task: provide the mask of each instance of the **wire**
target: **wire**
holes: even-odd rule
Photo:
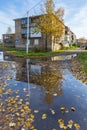
[[[31,11],[31,10],[42,2],[42,0],[40,1],[27,11],[27,12]]]
[[[27,15],[28,11],[29,12],[36,7],[42,2],[44,2],[42,0],[40,1],[31,8],[28,10],[26,12],[23,16],[23,17]]]
[[[28,14],[26,13],[29,12],[36,7],[43,1],[41,0],[31,8],[24,14],[26,15],[23,15],[23,17]],[[1,23],[7,26],[16,27],[13,25],[11,25],[5,22],[0,21],[0,23]]]

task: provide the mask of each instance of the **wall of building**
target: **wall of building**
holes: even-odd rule
[[[34,27],[34,23],[32,21],[30,17],[30,19],[29,26],[30,24],[29,33],[29,49],[31,50],[35,50],[33,51],[37,50],[41,50],[45,51],[46,47],[45,40],[46,40],[46,36],[44,34],[40,33],[36,34],[38,33],[33,33],[32,31]],[[15,34],[15,39],[18,39],[19,42],[16,44],[15,43],[16,48],[21,49],[25,49],[26,48],[27,38],[27,31],[26,33],[27,28],[27,24],[28,23],[24,24],[21,23],[22,19],[18,19],[16,20],[15,21],[15,30],[16,36]],[[51,36],[47,38],[47,50],[51,50],[51,44],[52,40]],[[25,28],[25,32],[24,33],[22,32]]]
[[[70,45],[74,44],[75,42],[76,44],[76,35],[72,32],[68,26],[65,26],[65,42],[69,44]]]
[[[5,34],[1,35],[3,36],[3,45],[6,46],[15,46],[15,34]]]
[[[22,20],[19,19],[15,20],[15,39],[19,41],[16,43],[15,44],[16,49],[18,47],[19,49],[21,45],[22,47],[22,44],[24,48],[25,44],[22,43],[25,41],[23,41],[21,33],[22,33],[21,30],[21,21]]]
[[[33,31],[35,27],[35,21],[38,21],[40,16],[36,16],[34,17],[30,17],[29,20],[29,50],[33,50],[35,51],[39,50],[44,51],[46,50],[46,45],[47,47],[48,52],[49,51],[53,51],[58,50],[61,48],[59,43],[64,43],[64,41],[67,41],[68,44],[72,43],[70,42],[75,42],[75,38],[76,38],[75,36],[67,26],[63,25],[64,26],[64,30],[63,34],[60,38],[56,37],[58,38],[54,38],[51,34],[48,38],[47,36],[47,46],[46,44],[46,35],[40,32],[38,33],[33,33]],[[15,22],[15,39],[19,40],[17,41],[19,42],[15,44],[15,47],[19,49],[24,49],[26,48],[27,38],[27,18],[24,18],[20,19],[16,19]]]

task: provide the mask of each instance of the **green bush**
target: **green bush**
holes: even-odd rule
[[[72,46],[77,47],[77,44],[75,43],[73,43]]]

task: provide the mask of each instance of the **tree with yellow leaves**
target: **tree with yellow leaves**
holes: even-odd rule
[[[47,41],[49,37],[53,36],[58,39],[60,40],[61,37],[63,33],[64,29],[63,19],[64,13],[64,9],[62,8],[58,8],[55,12],[55,5],[53,1],[54,0],[46,0],[46,4],[45,2],[43,6],[41,6],[41,10],[42,14],[39,19],[39,21],[40,22],[36,23],[36,27],[34,31],[38,33],[39,32],[43,33],[45,36],[45,51],[47,51]]]

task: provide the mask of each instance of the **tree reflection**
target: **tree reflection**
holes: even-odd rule
[[[53,71],[48,69],[47,71],[43,71],[41,74],[37,74],[33,73],[34,74],[30,75],[31,82],[41,86],[41,87],[45,88],[45,101],[49,104],[51,104],[53,101],[53,95],[56,94],[58,96],[62,95],[63,91],[62,90],[62,80],[61,82],[62,76],[60,72]]]
[[[26,62],[22,62],[22,64],[18,66],[22,67],[17,71],[17,78],[18,76],[19,80],[24,81],[35,84],[41,86],[42,90],[41,88],[41,91],[44,91],[45,88],[45,101],[49,104],[51,104],[53,102],[53,98],[56,93],[56,96],[59,96],[63,94],[62,87],[62,75],[59,69],[58,70],[58,66],[56,66],[54,62],[51,62],[51,65],[49,61],[49,63],[44,62],[42,63],[40,62],[39,64],[39,62],[35,64],[36,63],[31,63],[30,61],[27,65],[29,66],[26,66]],[[28,80],[29,77],[29,82]],[[30,70],[27,70],[28,69]]]

